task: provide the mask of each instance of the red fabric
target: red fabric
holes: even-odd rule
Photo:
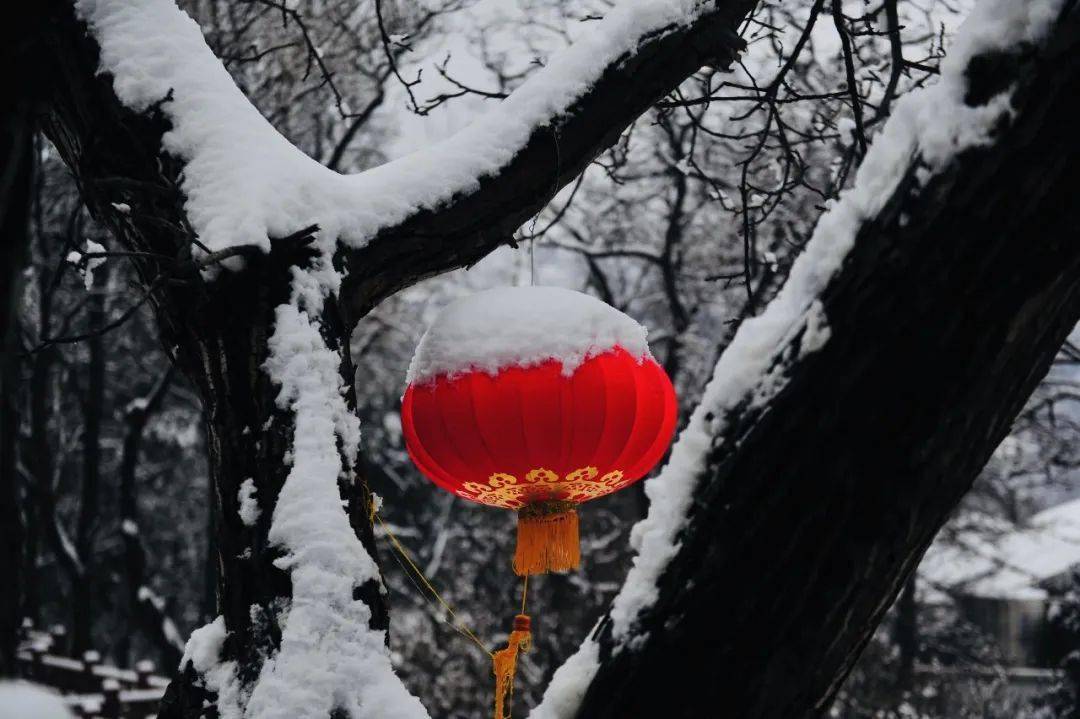
[[[570,377],[563,376],[561,364],[554,360],[530,368],[510,367],[493,376],[479,371],[408,387],[403,399],[402,420],[408,453],[422,473],[441,487],[474,501],[513,509],[538,500],[559,499],[580,502],[618,490],[640,479],[661,459],[671,441],[676,421],[676,399],[670,380],[660,366],[650,358],[639,362],[621,347],[586,360]]]

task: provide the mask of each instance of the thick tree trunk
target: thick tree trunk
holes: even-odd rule
[[[227,313],[203,311],[188,319],[186,342],[202,361],[196,366],[182,359],[180,364],[204,397],[211,478],[215,494],[213,506],[216,534],[218,613],[223,616],[230,633],[223,658],[237,660],[240,680],[247,683],[256,680],[265,658],[275,651],[280,640],[279,612],[292,593],[289,575],[274,565],[281,552],[267,541],[275,501],[289,472],[288,454],[295,428],[294,416],[275,406],[276,389],[263,369],[274,308],[288,299],[288,269],[298,258],[281,259],[272,255],[266,261],[254,259],[243,273],[220,277],[213,288],[231,309]],[[366,513],[366,488],[360,480],[347,476],[339,485],[352,524],[368,552],[375,557],[374,537]],[[159,717],[198,716],[204,696],[189,672],[171,687]],[[355,597],[372,608],[374,628],[386,629],[389,621],[384,599],[377,586],[371,585]],[[239,513],[241,483],[252,478],[260,513],[254,526],[245,526]],[[341,369],[351,380],[351,366],[337,320],[329,315],[323,319],[333,347],[342,353]]]
[[[921,182],[915,166],[880,214],[864,223],[851,253],[822,296],[831,334],[823,348],[796,361],[799,338],[777,362],[787,385],[764,409],[740,405],[713,444],[677,554],[661,577],[658,600],[641,619],[635,640],[613,651],[610,621],[600,628],[601,665],[576,716],[584,718],[643,716],[692,717],[723,715],[760,719],[823,716],[856,658],[929,542],[1002,438],[1080,315],[1080,248],[1074,190],[1080,183],[1075,98],[1080,92],[1080,13],[1073,6],[1042,56],[1021,47],[1017,55],[983,57],[969,67],[969,102],[978,103],[1016,83],[1016,114],[991,146],[968,150],[944,171]]]
[[[22,284],[20,280],[29,251],[29,231],[35,161],[34,139],[37,129],[37,117],[43,97],[39,33],[44,30],[43,13],[38,6],[27,6],[21,12],[27,23],[11,22],[0,23],[0,63],[9,70],[0,74],[0,95],[4,102],[0,117],[0,574],[4,579],[4,590],[0,594],[0,677],[14,675],[17,634],[22,619],[26,562],[22,514],[19,507],[20,487],[16,466],[16,439],[20,422],[18,411],[21,369],[18,313]]]
[[[309,260],[310,231],[274,243],[272,252],[247,255],[242,272],[222,271],[214,281],[205,281],[191,255],[196,239],[186,224],[177,182],[182,165],[160,153],[160,137],[168,126],[158,113],[138,115],[123,108],[113,95],[110,77],[94,76],[98,49],[65,2],[53,2],[52,13],[53,103],[43,125],[74,174],[83,198],[93,214],[108,225],[125,249],[175,257],[174,262],[153,257],[136,261],[151,296],[165,350],[198,390],[204,402],[213,502],[219,610],[230,632],[221,660],[236,660],[241,681],[252,681],[280,639],[278,612],[291,596],[290,576],[273,564],[281,552],[266,539],[275,502],[289,469],[286,457],[295,430],[293,416],[274,405],[277,390],[263,369],[276,306],[289,301],[290,269]],[[190,671],[169,689],[160,717],[201,716],[206,695]],[[375,556],[374,537],[364,511],[363,484],[344,478],[341,489],[354,525],[367,550]],[[329,345],[341,352],[342,375],[352,380],[345,331],[332,302],[322,320]],[[238,513],[240,484],[252,478],[261,513],[254,527],[244,525]],[[371,585],[356,597],[371,606],[374,625],[385,629],[388,616],[382,595]],[[127,202],[131,214],[116,213],[113,202]]]

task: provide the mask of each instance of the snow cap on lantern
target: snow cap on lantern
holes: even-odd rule
[[[589,357],[620,347],[636,358],[651,358],[644,328],[630,317],[598,299],[580,292],[560,288],[528,286],[491,289],[458,299],[443,310],[421,339],[408,370],[407,385],[429,382],[441,375],[456,376],[476,369],[493,375],[507,367],[529,367],[552,359],[560,363],[564,374],[570,375]]]
[[[649,353],[645,329],[629,317],[597,299],[578,292],[547,286],[492,289],[461,299],[446,308],[422,338],[409,369],[401,419],[409,453],[420,470],[437,485],[471,501],[519,511],[518,545],[513,566],[520,575],[577,568],[579,561],[576,504],[619,490],[644,476],[665,453],[675,426],[676,404],[671,382]]]

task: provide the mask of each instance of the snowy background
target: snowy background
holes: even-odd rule
[[[384,502],[381,514],[460,615],[481,637],[502,637],[519,588],[506,559],[512,552],[514,516],[457,500],[424,481],[405,456],[398,409],[413,351],[433,317],[452,299],[493,287],[533,283],[585,290],[646,325],[652,352],[676,383],[684,426],[738,325],[772,300],[827,209],[835,210],[819,235],[841,235],[849,205],[836,208],[838,192],[852,183],[867,138],[880,132],[890,108],[911,121],[878,142],[877,161],[899,152],[921,127],[916,105],[892,97],[938,83],[938,66],[954,47],[954,32],[974,4],[966,0],[922,0],[899,4],[907,68],[892,86],[884,12],[861,2],[846,2],[860,105],[856,122],[839,35],[831,20],[818,22],[796,62],[787,62],[811,11],[802,2],[768,2],[743,32],[750,48],[731,74],[703,73],[643,118],[518,233],[518,249],[502,248],[471,268],[428,280],[383,302],[354,332],[362,469]],[[170,372],[145,308],[99,342],[54,346],[27,361],[20,452],[29,497],[27,617],[37,627],[63,626],[67,652],[98,651],[119,667],[152,658],[163,675],[175,671],[189,633],[214,619],[212,523],[200,402],[181,377]],[[1071,643],[1072,572],[1080,558],[1080,483],[1076,445],[1080,351],[1069,344],[932,550],[858,665],[832,711],[835,717],[1013,717],[1051,711],[1055,666]],[[240,88],[272,126],[315,161],[343,173],[365,170],[434,146],[443,164],[487,161],[476,152],[501,140],[473,130],[468,146],[445,141],[488,112],[572,41],[585,39],[610,6],[590,0],[440,0],[383,2],[384,38],[370,2],[336,1],[291,5],[192,0],[182,3]],[[218,137],[198,113],[170,149],[195,157],[188,177],[202,181],[193,219],[213,250],[242,237],[291,232],[298,212],[362,236],[363,207],[347,198],[408,194],[407,208],[432,199],[423,166],[347,181],[312,162],[294,165],[310,186],[303,196],[263,180],[297,157],[288,145],[258,133]],[[79,256],[111,249],[107,232],[88,217],[56,152],[42,139],[23,324],[28,344],[109,322],[129,308],[135,277],[119,258]],[[642,484],[582,509],[584,571],[546,578],[532,589],[535,649],[520,660],[516,703],[530,708],[619,588],[631,565],[630,530],[649,506]],[[391,651],[398,674],[434,717],[484,716],[490,703],[489,658],[456,634],[383,543],[381,561],[391,592]],[[1034,603],[1049,634],[1031,654],[1016,652],[976,600]],[[196,112],[200,100],[239,115],[196,65],[176,74]],[[182,46],[154,72],[135,73],[126,101],[149,104],[186,50]],[[844,253],[824,237],[814,248],[839,263]],[[779,101],[763,105],[752,90],[772,83]],[[241,497],[245,523],[257,519],[257,497]],[[1015,680],[1017,668],[1043,670],[1034,684]],[[649,586],[651,568],[638,565],[636,586]],[[639,598],[629,596],[613,612],[617,622]],[[3,696],[48,703],[9,686]],[[301,317],[279,316],[279,323],[305,331]],[[240,201],[220,188],[251,187]],[[738,383],[737,355],[726,381]],[[746,359],[760,346],[744,340]],[[948,98],[947,78],[936,97]]]

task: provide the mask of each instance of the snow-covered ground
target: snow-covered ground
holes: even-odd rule
[[[0,681],[0,719],[73,719],[73,716],[57,693],[48,688],[25,681]]]

